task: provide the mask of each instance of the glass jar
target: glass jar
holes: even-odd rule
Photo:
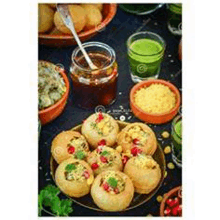
[[[72,83],[73,81],[73,93],[74,103],[78,106],[84,108],[92,108],[102,104],[104,106],[112,104],[116,98],[117,89],[118,67],[116,59],[115,51],[109,46],[103,43],[97,42],[89,42],[82,45],[87,52],[94,65],[95,65],[99,68],[96,70],[91,70],[88,65],[79,47],[74,50],[72,54],[72,63],[70,68]]]

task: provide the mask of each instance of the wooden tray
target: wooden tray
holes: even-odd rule
[[[73,36],[72,35],[64,34],[60,34],[60,32],[55,28],[51,31],[52,33],[53,34],[47,33],[39,33],[38,38],[39,40],[39,44],[41,44],[49,46],[65,46],[76,45],[76,41],[75,41]],[[80,32],[78,36],[79,36],[80,40],[83,42],[89,39],[95,35],[103,30],[104,32],[104,28],[108,25],[115,15],[117,10],[117,4],[103,4],[103,11],[102,9],[103,20],[101,24],[94,28],[89,30]]]
[[[163,150],[159,144],[158,142],[158,146],[156,151],[153,156],[153,157],[157,162],[160,166],[161,172],[161,178],[159,183],[157,187],[149,194],[141,194],[135,193],[132,201],[129,207],[123,211],[132,209],[137,207],[141,205],[149,200],[153,197],[160,187],[161,186],[164,179],[165,172],[166,166],[165,157],[163,151]],[[70,197],[67,194],[66,196],[71,199],[76,203],[82,206],[93,210],[105,212],[105,210],[100,209],[93,201],[93,200],[90,194],[88,194],[80,198],[76,198]],[[55,183],[55,172],[58,166],[56,162],[53,157],[51,157],[50,162],[50,166],[52,177]],[[124,128],[125,126],[129,124],[130,123],[125,122],[117,121],[119,125],[120,130]],[[73,128],[72,129],[72,130],[77,131],[81,133],[81,129],[82,125],[79,125]]]

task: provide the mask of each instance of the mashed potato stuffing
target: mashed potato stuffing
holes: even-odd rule
[[[176,98],[174,93],[170,90],[170,88],[162,84],[154,83],[156,84],[152,84],[148,87],[144,87],[140,89],[135,93],[134,98],[135,104],[144,111],[148,113],[155,113],[159,114],[163,113],[168,112],[175,107],[176,102]]]

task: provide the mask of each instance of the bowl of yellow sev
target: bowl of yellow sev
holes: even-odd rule
[[[153,79],[151,80],[143,81],[137,84],[131,89],[130,96],[130,104],[132,111],[137,118],[148,123],[155,124],[162,124],[168,122],[173,119],[178,112],[180,105],[180,94],[178,89],[171,83],[167,81],[159,79]]]

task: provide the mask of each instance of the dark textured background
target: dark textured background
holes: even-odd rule
[[[109,25],[102,32],[88,41],[99,41],[108,44],[115,50],[117,59],[119,76],[118,82],[117,101],[111,106],[106,108],[106,111],[111,110],[111,114],[117,119],[122,115],[126,116],[126,121],[131,122],[140,121],[130,113],[126,114],[121,112],[117,115],[116,110],[123,109],[129,110],[129,94],[130,90],[134,84],[130,78],[129,67],[126,50],[126,41],[129,36],[135,32],[140,31],[151,31],[157,33],[163,37],[167,44],[164,60],[162,64],[161,71],[159,78],[167,80],[171,82],[178,87],[182,94],[182,80],[181,63],[178,59],[178,46],[180,38],[171,34],[167,28],[167,19],[166,8],[163,6],[162,8],[150,15],[140,16],[130,14],[125,12],[118,8],[116,15]],[[63,130],[67,130],[79,124],[92,113],[94,113],[94,110],[85,110],[75,107],[71,92],[72,84],[69,75],[69,68],[71,60],[71,55],[76,46],[72,46],[63,48],[55,48],[39,45],[39,59],[53,62],[54,63],[62,63],[68,73],[68,77],[70,81],[70,93],[67,104],[63,113],[56,119],[52,122],[42,127],[39,139],[39,191],[48,184],[55,184],[50,174],[49,164],[50,156],[50,145],[53,138]],[[182,184],[182,170],[176,167],[174,170],[167,169],[168,174],[161,187],[156,194],[151,200],[137,208],[128,211],[111,213],[94,211],[80,206],[80,205],[73,203],[74,210],[71,216],[145,216],[150,214],[158,217],[160,203],[157,202],[156,197],[168,192],[171,189]],[[170,144],[171,140],[161,138],[162,131],[166,130],[170,132],[171,128],[171,122],[163,125],[150,125],[157,135],[158,141],[163,148]],[[167,163],[172,161],[171,154],[165,155]],[[42,212],[43,216],[48,216],[49,214]],[[61,197],[66,198],[62,194]]]

